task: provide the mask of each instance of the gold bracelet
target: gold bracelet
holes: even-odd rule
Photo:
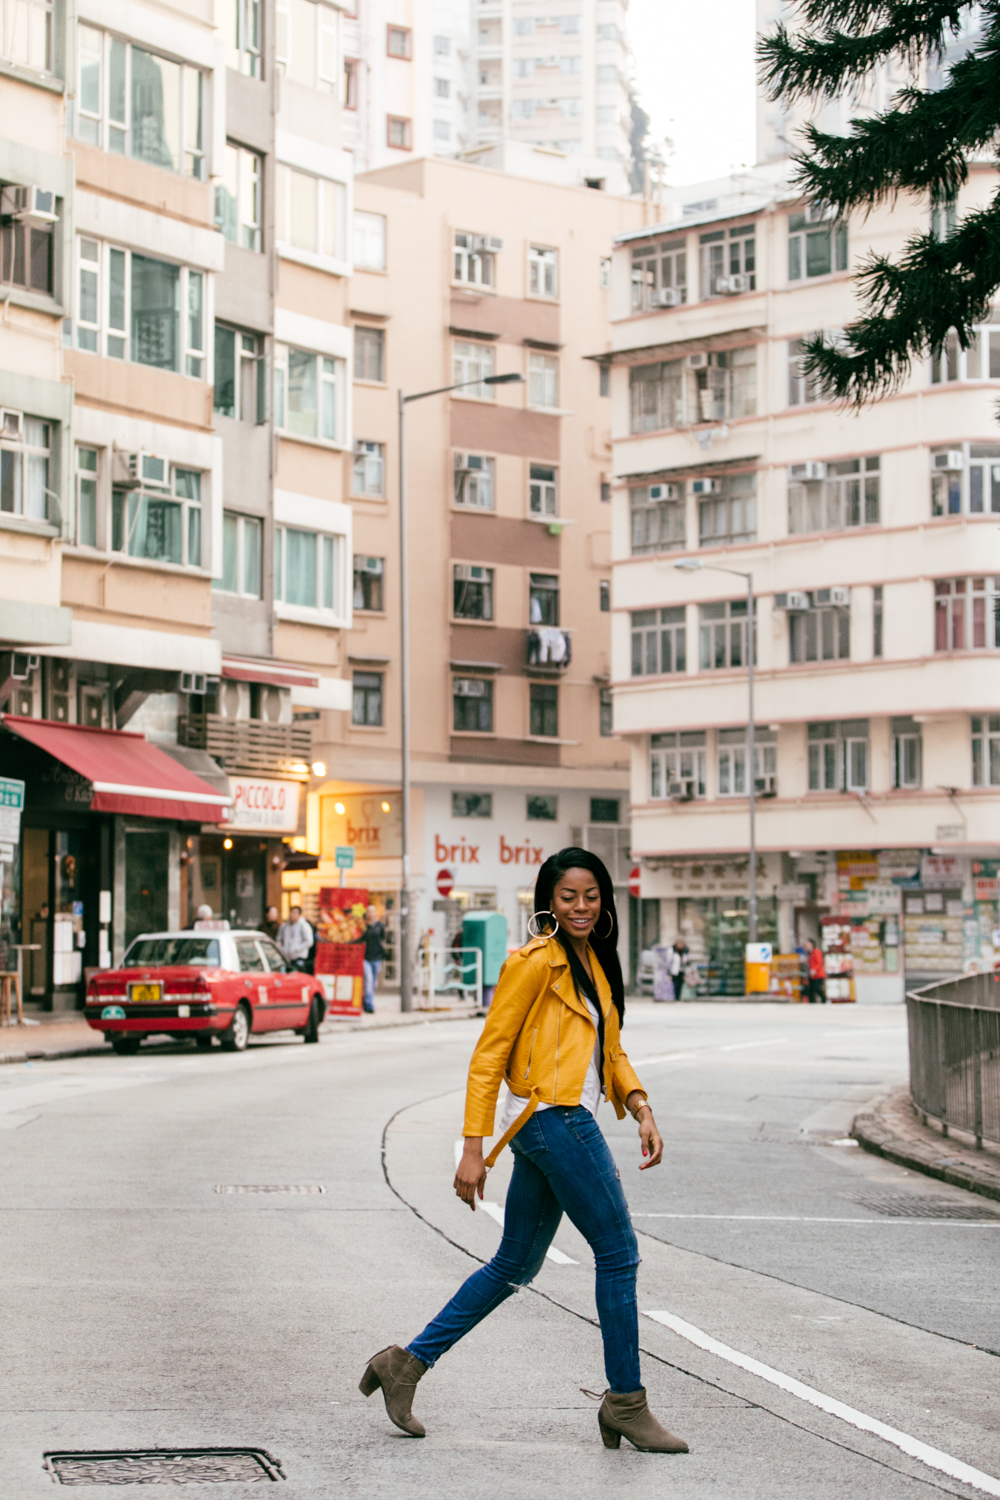
[[[637,1121],[639,1113],[643,1107],[651,1107],[649,1104],[648,1098],[646,1098],[632,1110],[633,1119]]]

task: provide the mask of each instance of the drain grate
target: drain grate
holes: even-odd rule
[[[859,1205],[889,1217],[966,1221],[985,1221],[1000,1222],[1000,1214],[986,1205],[967,1204],[942,1196],[927,1196],[904,1194],[862,1195],[852,1199]]]
[[[198,1484],[225,1482],[274,1482],[284,1478],[280,1462],[265,1451],[246,1448],[144,1450],[112,1452],[54,1452],[45,1454],[45,1467],[59,1484],[70,1486],[103,1485]]]
[[[243,1184],[232,1185],[218,1184],[215,1188],[215,1192],[221,1194],[276,1194],[307,1195],[325,1194],[327,1190],[324,1185],[312,1184],[275,1185]]]

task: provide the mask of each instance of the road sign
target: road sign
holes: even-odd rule
[[[0,778],[0,839],[5,843],[16,843],[20,836],[20,820],[24,802],[25,783],[20,780]]]
[[[336,846],[335,851],[335,864],[337,869],[344,870],[353,869],[355,862],[355,850],[353,846]]]
[[[438,871],[436,883],[438,892],[441,897],[445,898],[449,897],[453,888],[453,876],[450,870],[442,868]]]
[[[641,885],[641,870],[639,866],[634,866],[630,872],[628,884],[630,895],[637,899],[640,897]]]

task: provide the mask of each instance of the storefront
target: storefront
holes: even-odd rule
[[[749,858],[729,856],[707,859],[652,860],[641,872],[642,898],[660,897],[660,942],[670,945],[679,937],[687,944],[689,971],[697,972],[697,994],[742,995],[745,991],[745,946],[749,938]],[[779,945],[779,903],[776,891],[781,879],[781,856],[771,854],[758,856],[757,881],[758,941],[771,943],[777,949]]]
[[[192,922],[200,905],[210,906],[214,916],[226,918],[234,928],[260,928],[270,907],[282,908],[282,874],[290,851],[284,840],[298,834],[304,806],[303,788],[298,781],[239,775],[228,776],[228,791],[232,805],[223,828],[208,827],[186,836],[181,851],[181,908],[186,926]]]

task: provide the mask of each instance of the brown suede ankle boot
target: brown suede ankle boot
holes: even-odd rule
[[[367,1397],[380,1387],[383,1392],[387,1414],[395,1425],[410,1436],[425,1437],[425,1428],[412,1414],[412,1403],[416,1385],[428,1368],[424,1363],[398,1345],[393,1345],[379,1352],[370,1360],[358,1388]]]
[[[599,1427],[606,1448],[618,1449],[623,1435],[640,1451],[669,1453],[687,1453],[690,1449],[685,1441],[666,1430],[649,1410],[645,1388],[625,1394],[606,1391],[598,1414]]]

